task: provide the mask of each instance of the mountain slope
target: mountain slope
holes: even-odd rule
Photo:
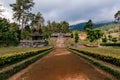
[[[83,31],[84,29],[84,25],[85,27],[86,22],[82,22],[84,23],[81,23],[74,25],[69,26],[69,29],[72,30],[79,30]],[[107,22],[103,23],[93,23],[93,28],[96,28],[101,27],[107,25],[115,23],[113,22]]]

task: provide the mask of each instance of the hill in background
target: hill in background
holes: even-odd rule
[[[81,23],[69,26],[69,29],[72,30],[78,30],[83,31],[84,29],[84,25],[85,27],[86,22],[82,22],[84,23]],[[115,23],[113,22],[106,22],[102,23],[93,23],[93,28],[96,28],[108,25],[113,24]]]

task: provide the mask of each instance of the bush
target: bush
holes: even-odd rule
[[[14,54],[9,56],[4,56],[0,57],[0,67],[4,67],[5,65],[9,65],[20,61],[25,59],[36,55],[47,50],[51,49],[52,48],[48,48],[46,49],[45,49],[34,51],[22,53],[18,54]]]
[[[117,42],[117,38],[112,38],[112,42],[116,43]]]
[[[74,38],[74,36],[72,32],[71,34],[71,38]]]
[[[112,64],[118,66],[120,66],[120,58],[115,56],[109,55],[102,55],[99,53],[92,52],[83,50],[75,49],[69,48],[71,49],[79,52],[92,57],[98,59]]]
[[[0,73],[0,80],[5,80],[14,74],[21,70],[25,68],[29,65],[36,61],[51,51],[51,50],[52,49],[48,50],[42,53],[35,56],[31,58],[27,59],[24,61],[16,65],[11,68],[8,68],[8,69],[1,72]]]
[[[120,43],[102,43],[99,45],[104,46],[120,46]]]
[[[120,71],[117,70],[112,68],[107,65],[105,65],[93,59],[89,58],[90,57],[83,55],[85,54],[80,54],[80,53],[73,50],[69,50],[74,53],[87,60],[91,63],[100,68],[106,71],[114,76],[119,80],[120,78]]]
[[[75,34],[75,43],[78,43],[79,41],[79,37],[77,31]]]
[[[107,42],[107,38],[105,37],[106,38],[102,38],[102,42],[105,43]]]

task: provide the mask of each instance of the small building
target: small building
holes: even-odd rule
[[[34,32],[34,33],[30,35],[32,40],[21,40],[19,46],[20,47],[43,47],[48,45],[48,41],[44,40],[42,34],[41,36],[39,32]]]
[[[51,38],[58,38],[59,36],[58,32],[56,35],[55,33],[51,35]]]
[[[33,32],[35,33],[31,34],[32,40],[42,40],[43,38],[42,34],[41,36],[39,32]]]
[[[62,37],[67,38],[71,38],[71,34],[67,33],[62,35],[64,36]]]

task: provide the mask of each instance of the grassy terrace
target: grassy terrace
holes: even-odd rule
[[[101,61],[89,56],[90,55],[82,54],[80,52],[77,51],[79,50],[79,51],[83,51],[81,50],[77,49],[77,50],[76,52],[76,49],[73,50],[71,49],[69,49],[71,52],[78,55],[91,63],[100,68],[111,74],[116,78],[118,78],[115,80],[119,80],[120,78],[120,73],[119,66],[117,67],[118,66],[114,66],[103,61]],[[88,52],[88,54],[89,54],[89,53]]]
[[[19,52],[20,53],[25,52],[29,52],[31,50],[36,50],[40,48],[22,48],[12,47],[8,47],[6,48],[0,48],[0,56],[8,55],[11,54],[9,55],[13,54],[17,54]],[[42,48],[41,47],[41,49],[42,49]]]
[[[29,48],[27,49],[28,51],[25,50],[23,54],[22,52],[24,51],[20,52],[18,52],[17,48],[12,48],[15,50],[13,52],[14,54],[7,55],[9,54],[7,53],[2,53],[6,56],[1,56],[0,59],[0,80],[5,80],[17,72],[25,68],[29,65],[33,63],[50,52],[52,49],[53,48],[49,47],[47,48]],[[16,54],[14,52],[18,53],[20,54]],[[8,50],[10,49],[9,47]],[[21,49],[22,51],[22,48]]]
[[[118,66],[120,66],[120,48],[72,48],[70,49],[75,50],[79,52],[92,57],[98,59],[112,64]]]
[[[119,80],[120,78],[120,69],[119,71],[120,63],[120,48],[114,47],[113,49],[112,47],[110,48],[111,47],[107,48],[108,47],[102,48],[92,48],[88,47],[82,48],[83,47],[79,48],[70,48],[71,51],[76,54],[82,57],[98,67],[108,72],[114,76]]]
[[[120,56],[120,48],[116,48],[118,47],[115,48],[111,48],[113,47],[109,48],[111,47],[107,48],[108,47],[104,48],[94,48],[90,47],[86,47],[84,48],[79,48],[79,50],[83,50],[97,53],[105,55],[111,55]]]

